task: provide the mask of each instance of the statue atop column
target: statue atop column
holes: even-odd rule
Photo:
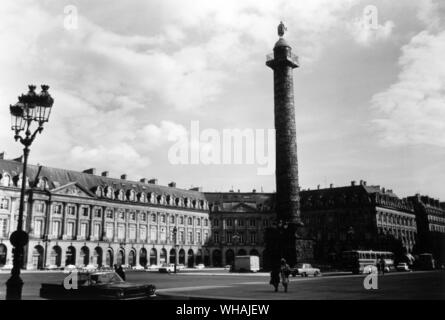
[[[282,21],[280,21],[280,24],[278,26],[278,33],[279,37],[283,37],[283,36],[285,32],[286,30],[287,32],[287,27],[284,25]]]

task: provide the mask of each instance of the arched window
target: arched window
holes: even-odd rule
[[[118,200],[124,201],[125,199],[124,191],[121,189],[117,191],[116,192],[116,196]]]
[[[114,199],[114,191],[112,187],[108,186],[107,186],[105,190],[106,196],[106,197],[110,199]]]
[[[181,203],[180,198],[175,198],[175,204],[176,206],[180,206]]]
[[[172,197],[169,195],[167,195],[166,198],[166,203],[169,205],[173,204],[172,203]]]
[[[147,200],[145,193],[141,192],[139,195],[139,201],[143,203],[145,203]]]

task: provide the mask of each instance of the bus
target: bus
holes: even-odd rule
[[[435,261],[432,254],[430,253],[421,253],[423,254],[419,254],[418,258],[415,264],[416,268],[420,270],[433,270],[435,267]]]
[[[352,250],[350,251],[344,251],[342,254],[342,264],[343,268],[351,271],[356,274],[364,272],[366,266],[377,266],[377,263],[383,258],[385,262],[386,267],[390,270],[394,268],[394,252],[383,251],[361,250]]]

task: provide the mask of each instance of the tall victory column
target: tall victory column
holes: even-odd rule
[[[274,114],[276,134],[276,205],[277,225],[266,230],[266,267],[272,267],[280,262],[280,258],[285,258],[288,264],[292,265],[303,259],[311,259],[312,241],[303,240],[303,226],[300,216],[300,209],[296,131],[293,83],[293,69],[298,67],[298,57],[292,54],[292,49],[283,37],[287,29],[281,21],[278,27],[279,39],[274,46],[273,54],[267,56],[266,65],[274,70]]]

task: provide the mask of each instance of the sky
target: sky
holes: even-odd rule
[[[113,178],[127,173],[129,179],[156,178],[163,186],[174,180],[180,188],[202,187],[204,191],[275,191],[275,173],[259,174],[260,163],[218,163],[214,162],[178,163],[171,160],[171,151],[177,144],[199,152],[204,148],[214,156],[219,144],[215,143],[226,129],[266,131],[274,127],[273,71],[264,64],[278,38],[277,26],[282,20],[287,28],[285,38],[299,58],[300,67],[294,70],[294,86],[300,185],[302,189],[348,185],[354,180],[391,189],[401,198],[420,192],[445,201],[445,61],[445,5],[437,0],[396,1],[314,0],[308,1],[215,0],[85,1],[46,1],[6,0],[0,8],[0,137],[0,152],[4,151],[7,159],[18,157],[22,152],[10,129],[9,105],[15,103],[19,94],[27,92],[27,84],[48,84],[55,101],[50,120],[31,147],[30,163],[76,170],[96,168],[98,173],[108,170]],[[198,144],[192,138],[193,123],[199,123],[199,130],[210,129],[214,137]]]

